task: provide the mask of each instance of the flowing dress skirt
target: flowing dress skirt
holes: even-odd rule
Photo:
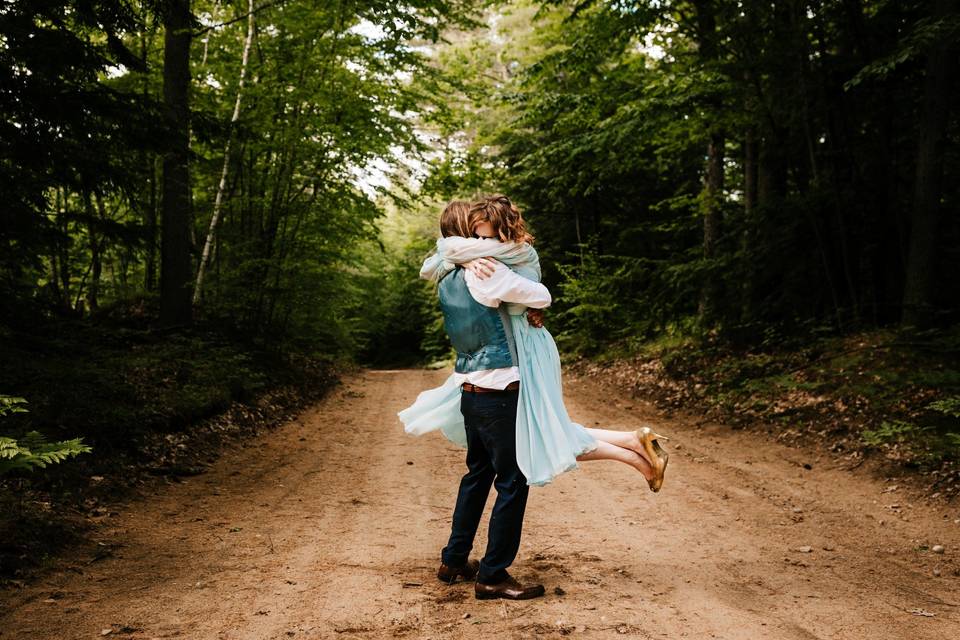
[[[524,313],[510,316],[511,324],[516,342],[521,380],[518,403],[516,434],[517,462],[529,485],[542,486],[564,472],[578,467],[576,457],[597,447],[597,443],[582,425],[572,422],[563,403],[560,360],[554,339],[547,329],[531,327]],[[412,406],[397,413],[407,433],[418,435],[439,429],[448,439],[463,447],[467,445],[460,405],[462,375],[452,374],[442,386],[422,392]]]

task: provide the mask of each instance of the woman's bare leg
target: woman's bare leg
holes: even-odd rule
[[[587,428],[588,433],[596,440],[614,445],[634,452],[643,457],[646,462],[650,463],[647,453],[644,449],[635,431],[620,431],[601,429]]]
[[[631,449],[623,447],[598,439],[598,447],[592,451],[582,454],[576,458],[580,461],[603,460],[614,460],[622,462],[631,466],[640,471],[647,480],[654,478],[654,471],[647,460]],[[588,431],[604,431],[591,429]]]

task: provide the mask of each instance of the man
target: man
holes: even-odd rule
[[[543,596],[543,585],[522,585],[506,571],[518,553],[529,486],[516,461],[515,432],[520,378],[516,350],[508,318],[500,302],[516,302],[539,310],[551,304],[550,292],[543,285],[524,278],[499,263],[480,260],[467,269],[458,267],[440,280],[438,290],[446,330],[457,353],[455,370],[462,384],[461,408],[467,440],[467,472],[461,480],[448,545],[443,549],[438,578],[448,583],[476,578],[475,593],[477,598],[527,599]],[[466,203],[454,201],[448,205],[441,218],[441,231],[444,236],[494,237],[491,225],[485,222],[472,228]],[[491,485],[496,487],[497,495],[490,519],[486,552],[479,563],[468,559]],[[496,214],[506,197],[483,199],[472,207],[474,214],[489,210]]]

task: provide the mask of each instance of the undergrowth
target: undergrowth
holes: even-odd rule
[[[578,369],[612,378],[662,405],[702,412],[706,417],[736,426],[765,424],[785,437],[801,438],[812,432],[828,440],[833,451],[877,451],[895,462],[930,472],[960,459],[960,325],[946,330],[911,333],[889,330],[876,330],[840,336],[810,336],[780,339],[772,335],[759,346],[741,348],[713,339],[673,336],[637,344],[612,344],[601,357],[578,363]]]
[[[107,505],[144,482],[149,475],[179,476],[198,473],[215,460],[225,443],[248,437],[334,387],[341,364],[323,357],[278,354],[216,324],[200,322],[188,329],[156,330],[149,319],[125,310],[116,314],[106,313],[92,319],[40,318],[28,325],[0,324],[0,394],[26,399],[30,411],[9,412],[0,426],[7,452],[18,450],[16,467],[0,478],[0,579],[42,567],[45,558],[79,536]],[[38,453],[63,459],[61,464],[35,470],[26,456]]]

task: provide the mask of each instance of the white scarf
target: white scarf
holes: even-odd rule
[[[526,243],[503,242],[493,239],[478,239],[453,236],[437,239],[436,252],[424,260],[419,277],[436,282],[458,265],[482,257],[493,258],[508,266],[520,275],[536,282],[540,282],[541,274],[538,255],[532,246]]]

